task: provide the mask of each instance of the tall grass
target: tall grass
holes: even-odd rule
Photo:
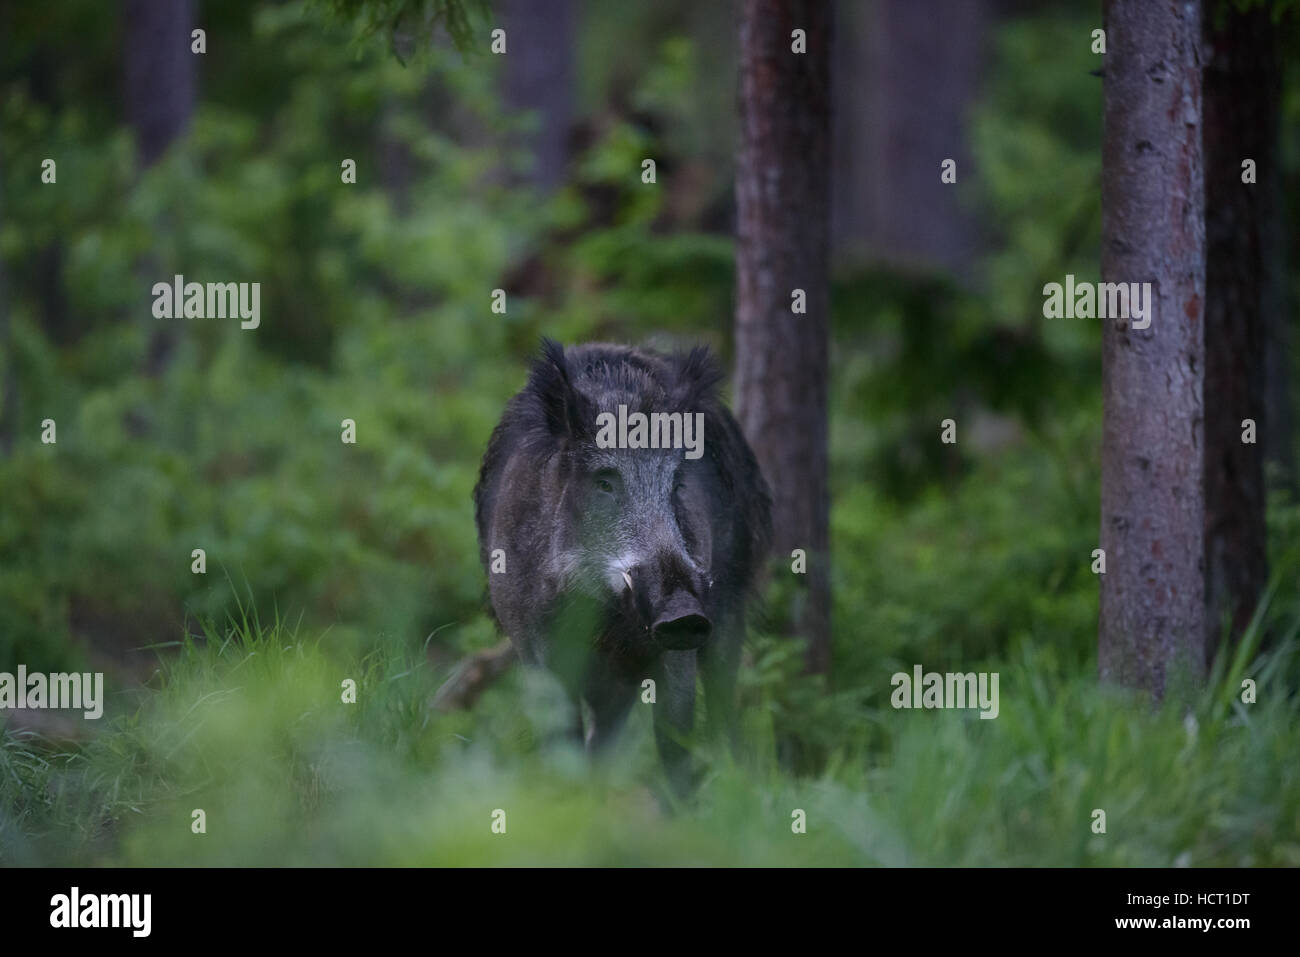
[[[263,623],[250,613],[186,639],[155,681],[82,748],[63,752],[27,735],[6,732],[0,751],[0,860],[7,864],[343,864],[448,865],[532,864],[1201,865],[1300,865],[1300,736],[1296,698],[1287,688],[1296,671],[1298,616],[1275,649],[1259,656],[1252,649],[1265,626],[1280,623],[1266,608],[1236,655],[1222,660],[1196,697],[1155,706],[1139,697],[1098,686],[1094,675],[1064,664],[1051,648],[1020,642],[1010,660],[980,666],[1000,673],[1000,715],[984,721],[973,711],[894,711],[882,692],[873,706],[828,707],[822,717],[847,726],[825,730],[845,741],[816,776],[795,776],[779,759],[774,689],[751,660],[747,673],[745,734],[737,756],[701,741],[699,792],[684,804],[669,798],[655,760],[647,705],[639,708],[612,757],[593,763],[563,734],[570,720],[562,693],[545,675],[516,669],[470,713],[436,714],[426,704],[445,674],[424,655],[392,644],[359,656],[279,620]],[[1257,702],[1241,703],[1241,680],[1257,680]],[[763,637],[752,651],[775,655],[785,643]],[[358,683],[356,704],[342,701],[345,679]],[[808,832],[795,834],[791,825],[801,809]],[[505,834],[492,831],[496,811],[504,811]],[[1095,810],[1105,811],[1105,833],[1095,833]],[[195,810],[203,810],[206,833],[195,833]]]

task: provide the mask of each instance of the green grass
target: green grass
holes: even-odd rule
[[[777,760],[778,712],[755,661],[747,670],[744,742],[736,760],[701,742],[702,783],[694,799],[680,804],[668,798],[653,753],[646,705],[636,713],[615,755],[594,765],[561,733],[568,719],[562,696],[545,675],[516,670],[487,694],[473,713],[431,714],[425,703],[445,675],[422,654],[384,645],[361,659],[286,624],[241,617],[222,631],[188,639],[178,655],[167,657],[155,687],[137,692],[82,749],[61,752],[23,734],[5,733],[0,751],[0,861],[6,864],[275,865],[725,864],[730,865],[1300,865],[1300,736],[1296,698],[1283,687],[1296,659],[1294,634],[1263,658],[1246,649],[1193,701],[1159,707],[1098,685],[1093,674],[1062,665],[1050,648],[1021,643],[1011,660],[979,666],[1001,673],[999,718],[981,721],[974,712],[895,711],[887,704],[888,674],[881,673],[874,707],[828,709],[826,719],[853,722],[820,774],[795,777]],[[1259,680],[1257,704],[1237,700],[1242,675]],[[357,704],[341,702],[344,678],[358,683]],[[760,637],[755,654],[772,655],[783,643]],[[1106,834],[1092,833],[1092,811],[1106,811]],[[796,808],[807,814],[807,834],[791,833]],[[206,813],[206,834],[191,832],[193,809]],[[505,810],[506,834],[491,831],[495,810]]]

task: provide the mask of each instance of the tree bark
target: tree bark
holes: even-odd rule
[[[1175,675],[1202,676],[1205,660],[1203,444],[1202,395],[1204,362],[1205,230],[1202,162],[1201,29],[1199,1],[1106,0],[1102,11],[1107,40],[1104,87],[1102,201],[1102,279],[1107,282],[1151,282],[1152,324],[1143,331],[1109,319],[1103,321],[1103,412],[1101,542],[1109,563],[1101,581],[1098,664],[1102,679],[1147,689],[1160,698]]]
[[[34,260],[26,276],[32,287],[38,304],[41,325],[52,343],[61,347],[76,343],[89,327],[84,318],[70,309],[65,287],[64,267],[66,259],[64,242],[61,237],[54,237],[34,252]],[[34,99],[56,115],[64,110],[57,81],[59,70],[55,52],[47,48],[38,48],[31,57],[28,74]],[[0,23],[0,30],[7,26]]]
[[[834,116],[832,248],[836,263],[870,260],[908,269],[944,270],[971,279],[979,246],[979,219],[960,204],[960,186],[940,184],[941,162],[949,157],[957,161],[958,184],[973,180],[967,133],[967,117],[978,97],[988,31],[995,17],[989,0],[873,0],[837,0],[834,45],[837,108]]]
[[[1243,14],[1226,4],[1209,3],[1205,12],[1204,120],[1206,231],[1205,368],[1205,461],[1207,654],[1211,659],[1218,648],[1225,616],[1230,620],[1230,640],[1236,641],[1247,626],[1267,581],[1264,473],[1261,454],[1272,436],[1266,402],[1265,342],[1269,244],[1281,238],[1265,224],[1276,208],[1267,186],[1276,169],[1280,80],[1269,10],[1259,9]],[[1259,183],[1243,183],[1242,161],[1253,158]],[[1256,422],[1256,445],[1243,442],[1244,419]]]
[[[126,116],[135,133],[142,169],[151,166],[187,125],[194,109],[195,93],[195,55],[191,51],[191,33],[195,25],[194,0],[128,0],[124,8],[125,46],[124,52]]]
[[[571,66],[576,54],[574,32],[575,16],[571,0],[549,0],[545,4],[532,0],[506,0],[501,7],[507,31],[507,53],[505,57],[505,100],[512,109],[536,112],[541,125],[529,138],[529,146],[535,157],[531,180],[543,189],[553,189],[563,183],[568,163],[568,137],[573,114],[573,78]]]
[[[1294,417],[1291,393],[1291,334],[1286,286],[1289,254],[1282,170],[1275,152],[1273,164],[1261,173],[1259,188],[1263,191],[1261,227],[1264,247],[1261,309],[1264,316],[1265,350],[1265,416],[1263,442],[1266,480],[1294,495],[1297,491],[1297,477],[1294,450]]]
[[[140,170],[146,170],[159,160],[173,140],[186,129],[195,107],[196,67],[191,36],[196,21],[194,0],[128,0],[123,9],[124,44],[123,58],[126,117],[134,133]],[[169,322],[154,326],[146,352],[143,368],[148,375],[158,377],[168,366],[180,337],[179,326]],[[155,258],[149,255],[138,270],[142,289],[148,290],[161,274]],[[157,234],[164,237],[171,232],[166,221],[155,224]]]
[[[0,352],[3,356],[3,361],[0,365],[0,457],[8,457],[11,453],[21,422],[17,381],[17,370],[14,355],[12,330],[9,306],[9,293],[6,281],[6,266],[0,259]],[[0,208],[0,222],[4,211]]]
[[[828,244],[830,150],[830,8],[820,0],[742,0],[740,24],[740,133],[736,177],[737,222],[736,401],[739,420],[772,490],[775,553],[787,563],[794,549],[805,550],[808,565],[794,605],[792,627],[806,639],[809,670],[827,672],[831,660],[827,459],[827,391],[829,323]],[[793,53],[791,34],[796,28],[806,31],[807,53]],[[792,292],[800,288],[806,296],[806,314],[792,312]]]

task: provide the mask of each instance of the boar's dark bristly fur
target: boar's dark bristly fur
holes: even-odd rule
[[[590,344],[568,348],[545,339],[524,388],[510,400],[488,444],[474,496],[481,560],[487,573],[492,614],[525,662],[553,669],[587,710],[585,738],[592,749],[606,742],[621,723],[648,678],[655,680],[655,727],[661,753],[680,786],[686,764],[680,739],[692,727],[697,664],[712,715],[730,731],[735,679],[744,632],[744,609],[770,545],[770,498],[756,461],[734,418],[716,394],[723,375],[707,348],[669,355],[624,345]],[[686,448],[601,448],[597,441],[600,413],[617,414],[620,405],[631,412],[703,415],[702,456],[688,457]]]

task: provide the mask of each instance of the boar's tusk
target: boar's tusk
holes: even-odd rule
[[[629,573],[624,569],[621,574],[626,584],[629,591],[633,589],[632,581]]]

